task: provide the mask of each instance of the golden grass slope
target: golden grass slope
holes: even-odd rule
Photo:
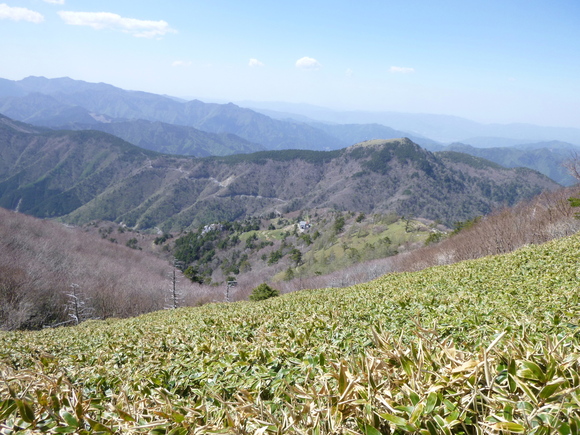
[[[302,291],[258,303],[217,304],[148,314],[135,319],[86,322],[78,327],[29,332],[7,332],[0,335],[1,376],[0,429],[5,433],[74,433],[306,433],[310,434],[469,433],[577,433],[580,422],[580,342],[578,337],[580,282],[580,235],[524,248],[514,253],[428,269],[420,272],[388,275],[373,282],[346,288]]]

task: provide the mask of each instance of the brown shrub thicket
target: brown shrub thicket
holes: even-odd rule
[[[70,228],[55,222],[41,220],[0,208],[0,329],[35,329],[71,321],[66,305],[70,301],[71,285],[77,285],[79,298],[84,302],[91,317],[101,318],[134,316],[166,307],[169,295],[171,266],[167,261],[147,253],[109,242],[96,235],[87,233],[77,228]],[[184,304],[196,305],[211,301],[211,294],[215,289],[192,284],[184,276],[179,281],[179,289]]]

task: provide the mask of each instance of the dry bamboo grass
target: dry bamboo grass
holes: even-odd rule
[[[538,246],[530,246],[513,253],[414,273],[392,274],[370,283],[349,288],[303,291],[257,303],[212,304],[197,308],[152,313],[135,319],[85,322],[77,327],[30,332],[0,332],[0,428],[6,433],[101,433],[368,434],[417,433],[426,434],[576,434],[580,423],[580,294],[578,261],[579,235]]]

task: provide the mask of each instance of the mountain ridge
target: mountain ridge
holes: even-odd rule
[[[530,144],[521,144],[511,147],[480,148],[461,143],[455,143],[447,146],[443,150],[452,151],[456,151],[487,159],[508,168],[525,167],[537,170],[557,182],[568,187],[579,182],[569,172],[565,166],[565,162],[573,157],[573,152],[579,148],[565,142],[553,141],[550,142],[542,142]]]
[[[150,121],[140,119],[136,120],[89,124],[81,124],[77,123],[62,127],[67,129],[82,130],[89,129],[101,131],[114,135],[136,146],[161,153],[193,156],[197,157],[218,156],[241,153],[247,153],[265,150],[264,146],[246,140],[236,135],[227,132],[217,133],[211,133],[191,127],[169,124],[158,121]]]
[[[0,93],[0,112],[9,117],[30,123],[53,127],[63,126],[67,123],[61,114],[70,111],[76,112],[81,119],[81,123],[98,123],[92,114],[103,115],[117,121],[142,119],[148,121],[158,121],[170,124],[192,127],[212,133],[231,133],[237,135],[250,142],[258,143],[269,149],[302,148],[323,150],[329,148],[340,148],[346,144],[338,143],[337,139],[306,124],[292,123],[275,120],[246,108],[242,108],[231,103],[227,104],[204,103],[198,100],[183,102],[165,96],[139,91],[128,91],[106,84],[97,84],[74,80],[69,78],[49,79],[42,77],[31,77],[12,83],[12,87],[5,85],[0,90],[10,88],[5,94]],[[15,90],[20,90],[24,95],[14,95]],[[36,95],[33,99],[30,94]]]
[[[168,155],[142,149],[106,133],[95,131],[24,132],[11,127],[7,118],[2,118],[0,154],[4,163],[0,175],[0,206],[41,217],[59,217],[65,221],[80,224],[96,219],[123,222],[130,227],[147,228],[181,229],[213,222],[272,212],[281,207],[288,211],[319,207],[366,212],[390,212],[452,223],[488,213],[495,207],[532,196],[545,189],[555,189],[558,185],[536,171],[507,169],[474,157],[431,153],[408,139],[377,140],[334,151],[281,150],[198,159]]]
[[[249,142],[260,145],[267,149],[301,149],[324,150],[340,149],[364,140],[407,137],[432,151],[441,150],[444,143],[456,142],[471,143],[478,146],[500,146],[551,140],[580,144],[580,129],[548,127],[523,124],[483,124],[456,116],[429,114],[390,112],[336,111],[314,106],[283,103],[255,103],[249,102],[220,104],[203,102],[195,99],[186,101],[173,97],[140,91],[129,91],[104,83],[91,83],[69,78],[48,79],[43,77],[28,77],[19,81],[1,80],[0,85],[0,113],[25,122],[56,128],[86,128],[91,125],[97,129],[106,130],[104,123],[121,123],[140,120],[190,127],[209,133],[236,135]],[[228,139],[228,146],[217,146],[215,139],[208,139],[208,143],[192,154],[202,155],[214,148],[233,153],[250,151],[245,143],[236,144]],[[127,131],[121,132],[118,125],[117,134],[137,145],[142,144]],[[174,152],[178,145],[172,149],[156,144],[156,150]],[[176,138],[168,133],[167,141]]]

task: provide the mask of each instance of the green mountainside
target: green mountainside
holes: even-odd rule
[[[500,204],[511,204],[558,185],[535,171],[492,167],[488,164],[458,162],[426,151],[407,139],[367,142],[344,149],[330,152],[287,150],[198,159],[164,155],[133,146],[112,135],[95,131],[31,133],[14,128],[8,118],[2,117],[0,124],[1,133],[0,152],[4,158],[0,181],[0,206],[41,217],[60,217],[67,222],[82,224],[95,219],[115,221],[143,229],[159,227],[166,231],[280,211],[286,212],[305,209],[324,208],[365,212],[388,212],[442,221],[448,224],[487,213]]]
[[[343,213],[332,210],[318,209],[310,211],[306,210],[281,217],[273,213],[265,219],[252,218],[237,222],[224,222],[203,226],[173,238],[163,236],[156,240],[181,262],[183,270],[191,267],[198,281],[208,284],[222,282],[229,276],[243,276],[245,280],[257,280],[266,277],[273,282],[324,275],[364,262],[395,255],[399,252],[422,246],[433,231],[443,232],[446,228],[432,222],[426,223],[392,214]]]
[[[131,145],[112,135],[94,131],[65,132],[37,132],[15,128],[8,118],[0,117],[0,154],[2,158],[0,181],[0,206],[17,210],[40,217],[54,217],[66,215],[91,200],[108,188],[112,188],[124,179],[133,176],[134,172],[149,159],[158,157],[158,154]]]
[[[222,431],[236,433],[389,433],[478,433],[483,428],[491,433],[574,433],[580,422],[578,376],[580,369],[578,258],[580,239],[578,235],[537,246],[528,246],[513,253],[429,269],[413,273],[389,274],[373,282],[340,289],[307,290],[258,302],[244,302],[158,312],[127,320],[89,321],[72,328],[48,329],[34,333],[0,332],[0,371],[5,382],[0,383],[0,419],[7,430],[64,433],[72,432],[137,433],[141,431],[180,434]]]

